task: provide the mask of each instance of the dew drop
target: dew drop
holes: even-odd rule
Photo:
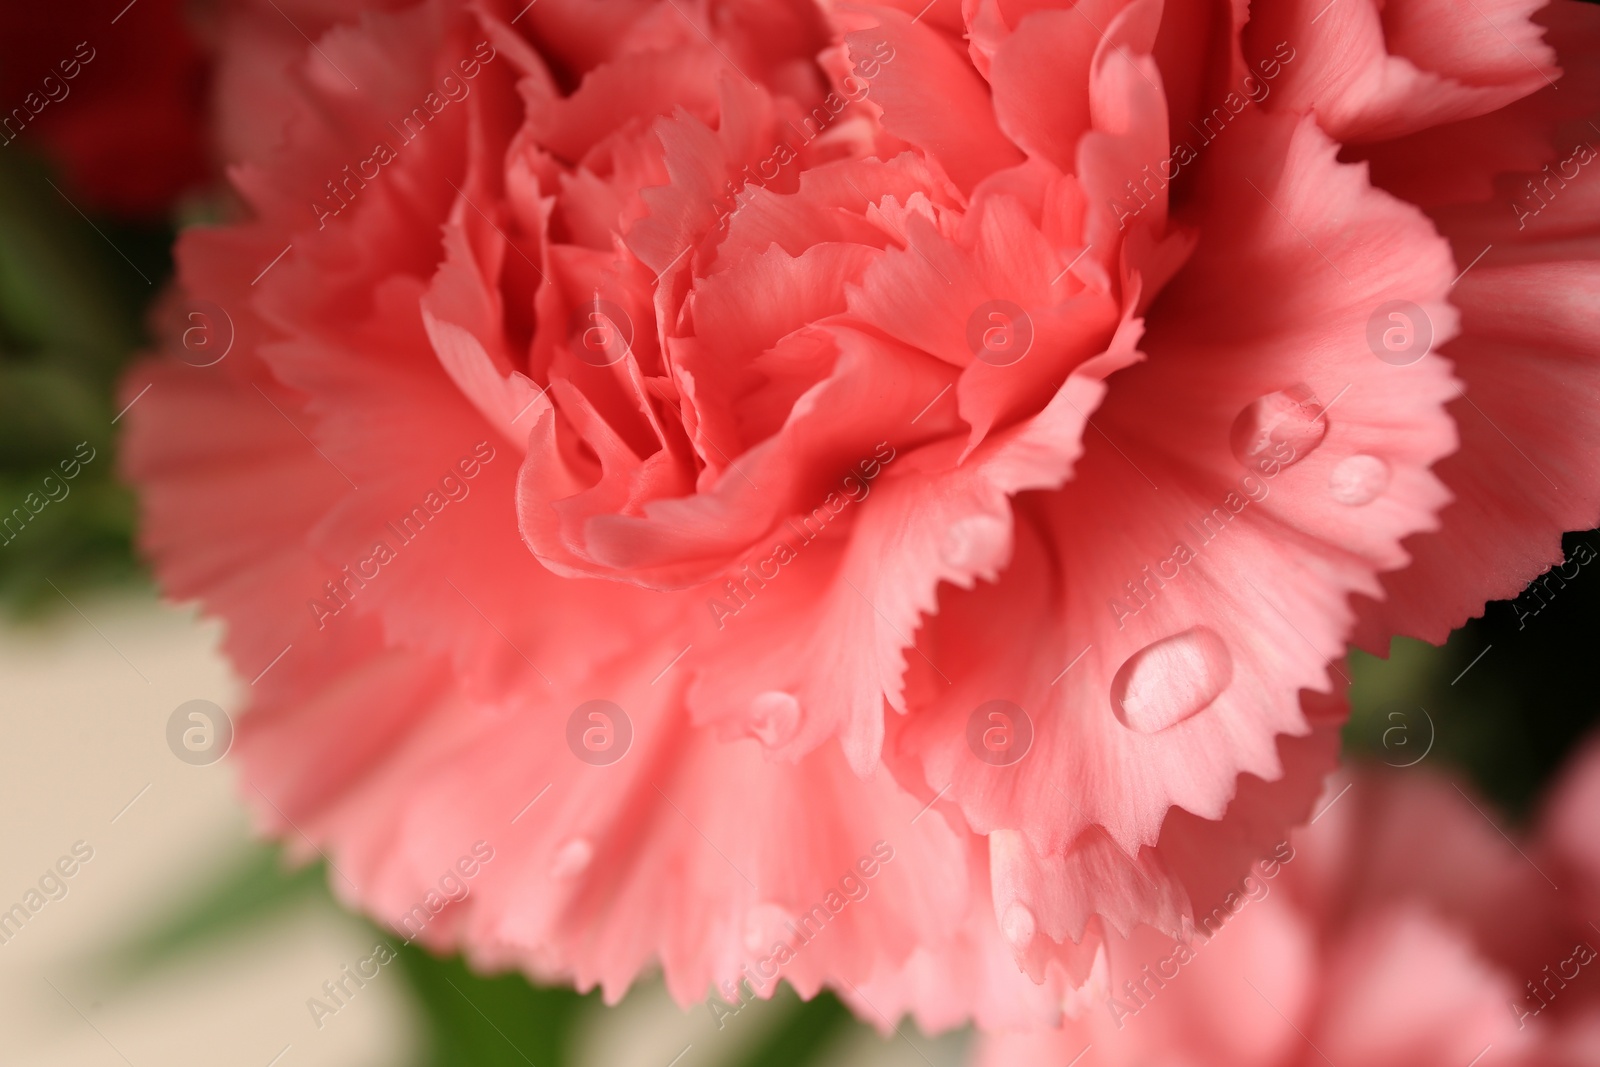
[[[779,690],[773,690],[759,693],[751,702],[749,726],[750,732],[767,748],[776,748],[785,745],[798,734],[801,718],[801,709],[797,698],[791,693]]]
[[[1329,424],[1324,409],[1309,386],[1302,382],[1261,396],[1246,406],[1235,419],[1230,432],[1230,446],[1239,463],[1253,470],[1266,470],[1266,465],[1275,463],[1280,468],[1290,466],[1309,455],[1323,440]]]
[[[945,563],[951,567],[964,571],[980,567],[988,568],[992,562],[1006,553],[1010,534],[1009,525],[1004,521],[988,514],[976,514],[959,519],[946,530],[941,546],[941,554]]]
[[[1002,931],[1007,941],[1017,948],[1023,948],[1033,940],[1036,930],[1036,919],[1031,910],[1022,902],[1013,902],[1007,907],[1001,922]]]
[[[1111,686],[1111,709],[1122,724],[1141,733],[1154,733],[1182,722],[1209,706],[1230,684],[1233,671],[1232,657],[1222,639],[1210,628],[1199,626],[1154,642],[1130,656],[1116,673]]]
[[[551,865],[551,876],[558,880],[568,880],[578,876],[588,867],[593,857],[594,847],[586,838],[575,838],[568,841],[557,850]]]
[[[1382,494],[1388,486],[1391,475],[1390,467],[1383,459],[1369,454],[1355,454],[1339,462],[1331,472],[1329,484],[1331,494],[1336,501],[1347,506],[1361,506],[1369,503]]]
[[[771,949],[775,942],[789,942],[787,926],[792,920],[791,915],[781,907],[768,901],[757,904],[748,911],[745,917],[743,940],[746,950],[752,953],[765,953]]]

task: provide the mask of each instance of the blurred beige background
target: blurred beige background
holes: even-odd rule
[[[151,593],[79,601],[38,624],[0,624],[0,806],[5,815],[0,860],[0,910],[17,903],[78,840],[93,848],[93,857],[66,881],[67,895],[49,902],[0,948],[0,1061],[32,1067],[399,1067],[420,1062],[416,1010],[404,980],[388,968],[318,1030],[305,1004],[324,981],[372,951],[372,938],[360,922],[323,899],[308,900],[241,932],[186,954],[133,984],[112,982],[97,964],[107,952],[169,917],[248,853],[248,820],[235,794],[230,762],[195,767],[178,760],[165,745],[166,722],[179,703],[202,697],[235,711],[243,688],[218,653],[219,629],[187,610],[159,604]],[[753,1008],[718,1033],[708,1010],[679,1011],[656,983],[647,983],[614,1010],[591,1012],[579,1036],[579,1063],[620,1067],[715,1067],[748,1045],[772,1018]],[[953,1067],[961,1062],[961,1039],[883,1040],[866,1030],[844,1040],[824,1058],[830,1064]]]

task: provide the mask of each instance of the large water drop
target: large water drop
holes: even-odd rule
[[[1324,407],[1306,383],[1296,383],[1283,389],[1263,395],[1246,406],[1235,419],[1230,432],[1230,446],[1239,462],[1253,471],[1276,474],[1276,468],[1289,466],[1305,458],[1323,441],[1328,425]]]
[[[1223,692],[1232,680],[1232,657],[1222,639],[1208,627],[1198,626],[1152,643],[1130,656],[1117,672],[1111,686],[1111,706],[1118,720],[1134,731],[1150,734],[1172,727],[1205,709]]]

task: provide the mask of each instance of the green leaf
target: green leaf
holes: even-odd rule
[[[536,987],[517,974],[487,977],[472,972],[460,958],[439,959],[412,945],[400,945],[399,958],[414,987],[424,1011],[432,1042],[424,1063],[429,1067],[556,1067],[565,1063],[570,1035],[584,1004],[599,1004],[598,994],[580,995],[568,989]]]
[[[140,573],[132,554],[133,504],[131,494],[115,482],[113,391],[123,365],[142,342],[141,320],[169,270],[168,251],[172,235],[168,227],[134,227],[84,218],[40,168],[17,150],[0,156],[0,522],[11,521],[0,533],[0,607],[17,616],[66,605],[57,589],[69,596],[84,587],[127,581]],[[94,447],[96,459],[65,478],[59,465],[72,461],[80,441]]]
[[[801,1067],[822,1062],[821,1053],[844,1035],[860,1026],[848,1009],[831,993],[823,992],[809,1001],[801,1001],[787,985],[771,1001],[772,1006],[793,1002],[780,1021],[768,1027],[759,1043],[730,1067]]]
[[[1600,703],[1593,700],[1596,672],[1594,648],[1600,611],[1600,536],[1570,533],[1564,538],[1569,564],[1548,573],[1513,601],[1493,602],[1438,647],[1410,639],[1395,639],[1386,660],[1355,652],[1350,657],[1352,717],[1344,732],[1345,752],[1420,772],[1454,767],[1466,773],[1500,809],[1517,818],[1531,817],[1550,781],[1574,748],[1600,724]]]
[[[329,898],[325,868],[319,863],[289,870],[277,846],[254,844],[229,870],[188,900],[179,902],[165,918],[109,951],[103,961],[108,979],[114,984],[131,983],[187,951],[211,943],[266,920],[289,905],[316,897]]]
[[[54,187],[36,163],[10,154],[0,161],[0,316],[7,350],[58,347],[74,371],[91,371],[111,365],[138,341],[141,304],[154,295],[157,281],[148,270],[128,265],[102,225],[99,231]]]

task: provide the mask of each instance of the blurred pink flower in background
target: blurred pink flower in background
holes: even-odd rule
[[[96,0],[72,5],[7,3],[0,13],[0,148],[18,140],[42,150],[64,171],[68,189],[89,208],[125,216],[158,218],[168,213],[176,196],[199,185],[207,176],[205,104],[207,73],[204,54],[184,16],[182,0],[143,0],[136,8],[122,0]]]
[[[1185,943],[1150,935],[1117,946],[1098,1000],[1059,1031],[985,1038],[974,1059],[986,1067],[1065,1064],[1091,1044],[1096,1063],[1268,1067],[1322,1063],[1418,1067],[1590,1064],[1600,1050],[1600,937],[1592,908],[1600,883],[1593,827],[1600,770],[1594,747],[1571,773],[1543,819],[1543,846],[1502,836],[1485,802],[1425,770],[1357,772],[1325,796],[1326,813],[1240,882]],[[1574,823],[1589,824],[1581,839],[1565,836]]]
[[[170,317],[225,310],[231,354],[202,368],[175,327],[172,354],[130,374],[126,468],[144,494],[145,543],[168,593],[222,616],[251,701],[237,740],[247,796],[269,830],[326,853],[344,899],[393,924],[422,907],[424,943],[617,997],[652,964],[681,1002],[787,979],[806,995],[828,985],[880,1026],[907,1010],[928,1027],[1049,1025],[1089,1007],[1132,943],[1192,935],[1205,909],[1304,821],[1338,750],[1346,643],[1443,634],[1560,558],[1559,533],[1595,523],[1600,183],[1570,182],[1529,225],[1509,176],[1566,156],[1575,118],[1595,109],[1596,12],[1562,0],[1545,16],[1568,76],[1524,3],[1278,2],[1249,21],[1231,6],[1108,0],[824,9],[805,2],[432,3],[359,13],[349,4],[221,11],[217,114],[244,218],[183,237]],[[434,887],[475,841],[495,851],[459,898]],[[1451,936],[1398,912],[1395,930],[1454,960]]]

